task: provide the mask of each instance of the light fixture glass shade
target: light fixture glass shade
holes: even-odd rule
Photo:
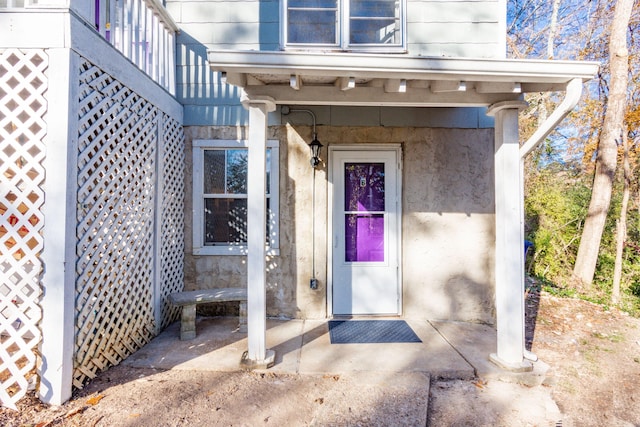
[[[319,155],[320,155],[320,151],[323,146],[317,139],[318,138],[314,136],[313,140],[309,145],[311,152],[311,157],[310,161],[312,168],[316,168],[320,162]]]

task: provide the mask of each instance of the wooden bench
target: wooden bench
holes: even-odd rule
[[[179,292],[170,294],[169,299],[174,306],[182,306],[180,340],[188,340],[196,337],[196,330],[195,325],[197,304],[219,302],[240,301],[239,316],[239,332],[247,332],[247,293],[245,288],[221,288],[219,289],[211,289]]]

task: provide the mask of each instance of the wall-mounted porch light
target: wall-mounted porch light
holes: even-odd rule
[[[287,106],[281,106],[281,115],[287,115],[293,112],[302,112],[310,114],[313,120],[312,140],[308,145],[311,152],[311,156],[310,163],[313,169],[312,195],[311,220],[311,249],[312,255],[311,276],[309,284],[311,289],[315,290],[318,289],[318,281],[315,275],[316,266],[315,251],[315,205],[316,169],[320,162],[320,151],[323,146],[317,138],[316,125],[316,117],[313,111],[305,109],[292,109]]]
[[[311,166],[315,169],[319,164],[320,162],[319,154],[320,156],[320,151],[323,146],[318,140],[316,135],[314,131],[314,137],[312,141],[309,145],[311,152],[311,157],[310,162]]]
[[[321,149],[323,146],[317,138],[316,125],[316,117],[312,110],[304,109],[292,109],[288,106],[281,106],[281,114],[286,115],[297,112],[302,112],[310,114],[312,118],[313,129],[312,131],[313,137],[312,141],[308,144],[310,148],[311,152],[311,157],[310,162],[311,166],[315,169],[319,165],[320,161],[320,157],[319,157]]]

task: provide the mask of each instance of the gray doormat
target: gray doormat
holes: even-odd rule
[[[331,320],[329,323],[330,340],[332,344],[367,343],[418,343],[422,342],[408,324],[403,320]]]

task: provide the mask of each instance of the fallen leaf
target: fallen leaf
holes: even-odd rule
[[[105,396],[100,394],[92,396],[88,399],[87,399],[86,403],[93,406],[100,402]]]
[[[66,413],[65,416],[65,418],[69,418],[74,416],[82,412],[87,408],[85,407],[80,407]]]

